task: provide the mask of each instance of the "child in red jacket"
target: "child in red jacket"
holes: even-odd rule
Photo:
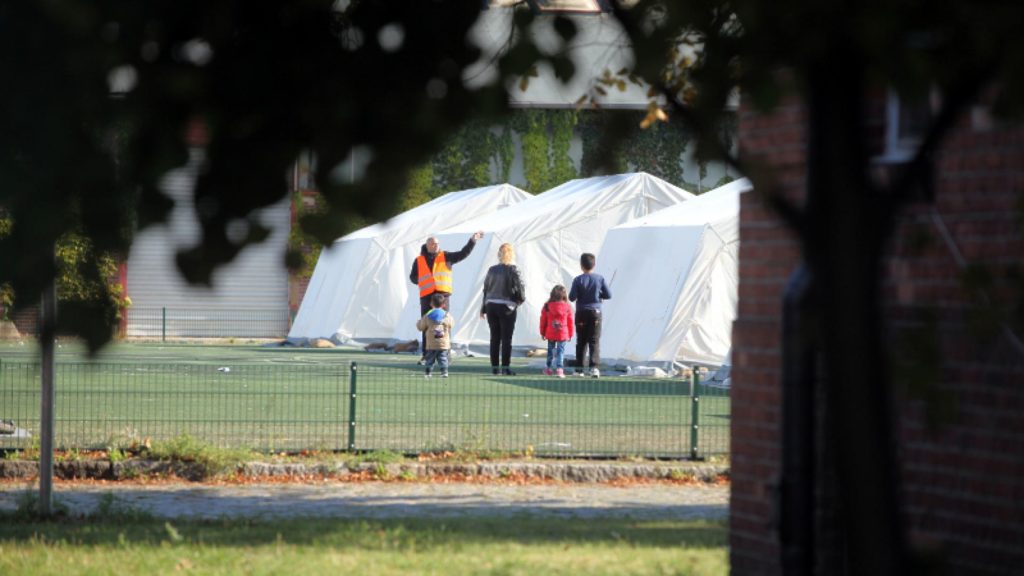
[[[552,368],[559,378],[564,378],[564,352],[566,343],[574,336],[574,323],[572,309],[569,303],[566,288],[561,285],[557,285],[552,288],[549,300],[542,308],[540,327],[540,335],[548,342],[546,367],[544,373],[549,376],[553,374]]]

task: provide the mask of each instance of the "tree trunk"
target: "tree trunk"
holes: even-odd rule
[[[802,265],[790,276],[784,297],[782,327],[783,374],[782,379],[782,465],[779,489],[780,500],[779,535],[783,573],[789,576],[810,576],[814,574],[816,561],[815,506],[815,437],[817,372],[816,325],[809,312],[813,303],[812,289],[813,280],[806,265]]]
[[[895,575],[904,574],[905,554],[890,407],[890,387],[884,354],[880,285],[883,246],[892,229],[892,215],[880,214],[878,199],[867,194],[867,156],[864,145],[865,85],[860,56],[849,47],[854,43],[835,38],[830,53],[807,68],[808,160],[806,227],[802,232],[804,250],[817,287],[826,397],[826,449],[833,450],[831,461],[835,462],[842,506],[838,533],[846,536],[846,570],[848,574]]]

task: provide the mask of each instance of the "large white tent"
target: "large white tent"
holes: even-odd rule
[[[292,341],[302,341],[314,338],[325,338],[339,342],[390,338],[396,329],[396,323],[410,293],[409,271],[426,237],[452,225],[484,215],[501,212],[533,196],[509,184],[502,184],[449,193],[394,217],[387,221],[355,231],[337,240],[321,253],[288,337]]]
[[[481,345],[490,342],[487,322],[479,317],[482,301],[482,288],[487,269],[497,262],[497,250],[506,241],[514,246],[526,287],[527,301],[519,310],[513,346],[540,346],[544,344],[539,334],[540,309],[547,300],[552,286],[559,284],[569,287],[573,278],[580,273],[579,258],[583,252],[597,253],[608,230],[614,226],[691,199],[694,195],[644,172],[573,180],[498,213],[474,219],[446,229],[439,236],[442,247],[460,248],[474,231],[481,230],[484,234],[471,255],[453,267],[454,285],[450,308],[455,320],[453,342],[457,345]],[[419,315],[419,305],[415,298],[409,298],[394,337],[407,340],[418,336],[414,324]],[[602,256],[598,254],[598,271],[602,270]]]
[[[718,365],[725,363],[731,347],[732,323],[736,315],[737,297],[740,194],[752,188],[749,180],[740,179],[708,192],[688,202],[621,225],[609,230],[600,254],[599,264],[606,278],[610,279],[614,299],[605,306],[601,350],[602,360],[620,360],[630,363],[696,363]]]

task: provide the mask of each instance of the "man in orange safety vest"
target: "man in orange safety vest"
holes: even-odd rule
[[[434,236],[429,236],[421,247],[420,255],[414,260],[410,274],[410,281],[419,287],[421,317],[431,309],[431,295],[437,292],[445,295],[443,309],[447,311],[449,307],[449,298],[452,292],[453,284],[451,270],[451,266],[467,257],[472,251],[477,241],[483,237],[483,231],[477,231],[471,237],[463,248],[456,252],[452,252],[440,250],[438,239]],[[423,332],[420,350],[421,354],[420,364],[424,362],[423,356],[426,344],[426,333]]]

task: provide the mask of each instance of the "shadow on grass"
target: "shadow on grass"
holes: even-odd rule
[[[467,382],[471,380],[476,383],[509,387],[556,394],[599,396],[647,396],[690,397],[689,383],[676,379],[633,378],[615,375],[601,378],[584,378],[568,376],[563,379],[542,375],[537,368],[512,367],[518,373],[514,376],[492,375],[490,366],[485,363],[469,363],[457,360],[451,367],[451,382]],[[397,382],[409,377],[420,377],[425,369],[413,363],[392,363],[382,361],[359,363],[357,367],[357,380],[370,385]],[[439,372],[436,366],[433,371]]]
[[[502,381],[508,384],[558,394],[597,396],[604,395],[629,396],[669,396],[674,397],[689,396],[689,386],[683,382],[670,380],[630,379],[622,377],[610,377],[598,379],[586,378],[576,378],[556,379],[549,377],[517,377]]]
[[[727,529],[724,522],[667,520],[513,518],[487,519],[420,519],[370,520],[322,519],[255,520],[249,519],[193,520],[141,519],[127,521],[117,518],[66,519],[50,521],[16,520],[0,515],[0,545],[30,541],[63,542],[81,546],[120,547],[126,544],[159,546],[165,543],[198,544],[220,547],[258,547],[277,544],[326,546],[336,549],[389,549],[443,547],[459,544],[515,543],[523,545],[556,543],[568,545],[625,543],[636,547],[713,549],[727,546]]]

